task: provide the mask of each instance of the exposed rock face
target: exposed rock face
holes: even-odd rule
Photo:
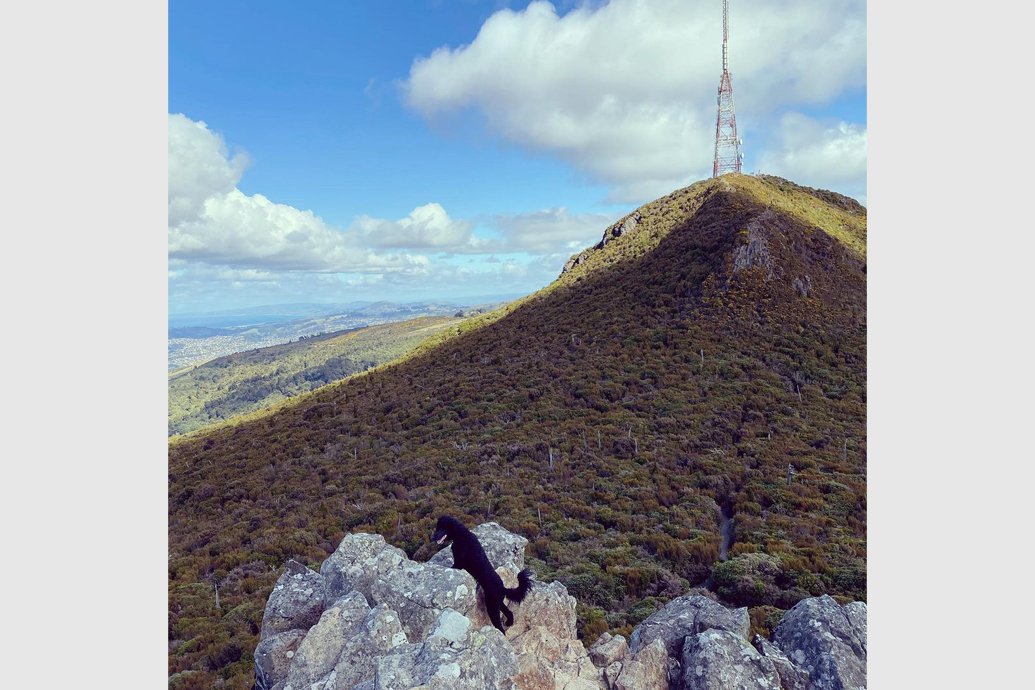
[[[587,252],[584,251],[569,258],[563,267],[561,273],[563,274],[580,265],[586,261],[587,256]]]
[[[508,630],[507,634],[519,656],[519,672],[515,680],[520,690],[596,690],[602,689],[602,671],[593,663],[588,652],[576,635],[576,601],[559,581],[546,584],[537,583],[516,612],[515,625]],[[505,577],[505,583],[509,586],[516,584],[515,575],[510,575],[510,581]]]
[[[753,645],[760,654],[771,661],[780,679],[782,690],[806,690],[809,680],[807,672],[794,666],[782,651],[771,642],[756,634],[752,641]]]
[[[380,578],[408,559],[401,549],[388,545],[381,535],[361,534],[346,535],[332,555],[321,565],[320,572],[324,579],[324,605],[328,606],[341,596],[353,590],[363,593],[368,598],[375,582]]]
[[[750,223],[746,229],[746,242],[740,245],[734,250],[732,275],[753,267],[758,267],[764,270],[767,279],[771,279],[773,275],[773,262],[768,243],[765,237],[765,225],[776,218],[776,214],[771,209],[765,211]]]
[[[371,610],[362,594],[357,591],[353,591],[339,600],[325,611],[316,625],[309,630],[299,646],[289,667],[286,688],[308,688],[314,684],[323,683],[327,688],[327,678],[335,668],[345,645],[354,640],[360,623],[364,621]]]
[[[377,690],[394,690],[398,688],[420,688],[424,690],[486,690],[492,688],[515,688],[512,678],[517,670],[516,654],[499,631],[490,626],[472,631],[467,618],[450,609],[445,609],[438,617],[427,640],[420,644],[403,645],[378,658],[371,680],[361,687]]]
[[[673,668],[665,643],[661,638],[656,638],[650,644],[641,647],[624,662],[613,686],[618,690],[667,690],[669,686],[669,679],[672,674]]]
[[[673,599],[662,609],[646,619],[633,631],[630,642],[631,651],[636,652],[657,639],[661,639],[665,644],[669,657],[679,658],[682,652],[685,637],[710,629],[726,630],[747,639],[750,627],[750,620],[747,608],[729,609],[712,600],[700,595],[689,595]]]
[[[773,642],[795,666],[807,671],[809,679],[809,688],[820,690],[853,690],[866,687],[866,603],[853,602],[843,607],[827,595],[802,600],[786,613],[773,634]]]
[[[306,630],[296,629],[280,633],[272,634],[261,640],[256,649],[254,656],[256,664],[256,685],[259,690],[271,690],[276,679],[285,679],[293,657],[300,643],[306,635]]]
[[[636,229],[639,222],[642,218],[640,213],[637,212],[623,218],[605,230],[602,239],[595,248],[600,249],[613,240]]]
[[[844,605],[842,608],[847,616],[855,634],[854,638],[861,647],[865,659],[867,645],[867,606],[865,602],[857,601]]]
[[[286,570],[277,581],[265,607],[259,640],[264,640],[272,635],[295,629],[308,629],[319,620],[324,608],[324,582],[321,575],[292,559],[286,565]]]
[[[511,604],[516,620],[505,636],[490,625],[478,587],[468,572],[451,569],[452,552],[448,546],[426,563],[413,562],[378,535],[349,534],[316,573],[297,564],[290,565],[270,599],[267,610],[281,612],[269,619],[283,622],[271,627],[266,640],[256,649],[257,682],[263,690],[401,690],[406,688],[492,690],[606,690],[603,671],[595,665],[576,634],[575,601],[560,582],[536,583],[522,604]],[[517,585],[517,572],[523,568],[526,539],[488,522],[473,529],[508,588]]]
[[[723,690],[734,688],[741,690],[781,690],[780,678],[772,661],[761,654],[741,636],[724,630],[710,629],[695,635],[687,636],[683,650],[682,677],[684,690]]]
[[[629,639],[604,633],[588,651],[576,635],[576,602],[560,582],[536,583],[522,604],[511,604],[516,619],[505,635],[490,625],[476,583],[466,572],[449,568],[453,556],[447,547],[426,563],[413,562],[378,535],[355,534],[347,536],[316,573],[291,560],[270,596],[255,657],[257,690],[704,690],[734,688],[749,690],[820,690],[865,687],[866,604],[858,601],[842,607],[829,597],[804,600],[788,612],[771,641],[757,636],[749,643],[747,609],[729,609],[701,595],[679,596],[636,628]],[[491,522],[473,529],[508,588],[517,585],[516,574],[524,565],[525,539]]]
[[[590,656],[594,663],[601,668],[605,668],[625,657],[628,650],[628,645],[626,639],[621,635],[613,636],[605,631],[597,640],[589,650]]]
[[[407,560],[373,583],[370,593],[371,602],[386,604],[400,616],[404,630],[409,638],[416,640],[426,637],[441,611],[447,608],[452,608],[465,614],[473,613],[478,602],[475,593],[476,585],[466,572],[437,565],[417,563]]]

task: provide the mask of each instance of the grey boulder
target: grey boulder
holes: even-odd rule
[[[750,621],[747,608],[729,609],[706,597],[699,595],[686,595],[672,600],[666,606],[643,621],[632,633],[629,645],[632,652],[637,652],[657,639],[663,640],[670,657],[677,659],[681,656],[685,637],[711,629],[723,630],[742,636],[746,641],[750,627]]]
[[[361,592],[370,602],[372,589],[377,581],[404,562],[408,560],[404,551],[388,544],[382,536],[362,533],[346,535],[333,554],[321,564],[320,573],[324,579],[324,605],[329,606],[342,596],[354,590]]]
[[[808,690],[808,674],[792,664],[785,654],[771,642],[759,635],[755,635],[752,641],[753,645],[758,652],[772,662],[780,679],[782,690]]]
[[[819,597],[804,599],[787,612],[773,633],[772,641],[794,665],[808,674],[810,690],[855,690],[866,687],[866,603],[854,602],[843,607],[830,596],[824,595]]]
[[[668,690],[670,672],[674,668],[664,640],[656,637],[651,643],[640,647],[638,651],[621,663],[621,670],[612,686],[617,690]]]
[[[292,559],[287,562],[285,571],[277,581],[266,603],[260,633],[260,640],[264,640],[272,635],[294,629],[307,630],[319,620],[324,607],[324,582],[320,574]]]
[[[478,604],[475,581],[467,572],[426,563],[407,561],[387,572],[384,577],[373,582],[370,588],[370,600],[376,603],[385,603],[399,614],[403,628],[409,638],[415,640],[423,639],[429,632],[440,612],[448,607],[465,614],[473,614]]]
[[[772,661],[761,654],[740,635],[725,630],[710,629],[687,637],[683,648],[682,677],[684,690],[781,690],[780,678]]]
[[[270,635],[259,642],[254,653],[255,665],[256,686],[257,690],[270,690],[286,679],[290,665],[296,650],[306,634],[305,630],[296,629]]]
[[[606,668],[612,664],[623,659],[628,651],[628,645],[625,638],[621,635],[613,636],[609,633],[605,632],[599,637],[590,648],[589,653],[593,663],[602,668]]]
[[[444,610],[436,619],[425,642],[417,644],[402,644],[376,659],[371,681],[363,688],[371,690],[398,690],[410,688],[425,690],[514,690],[515,685],[512,678],[518,670],[515,651],[497,629],[487,626],[474,631],[460,620],[463,616],[452,610]]]
[[[324,611],[319,621],[308,632],[296,650],[288,672],[285,689],[299,690],[303,688],[308,690],[314,685],[324,688],[335,687],[325,683],[324,679],[334,668],[342,654],[343,641],[351,638],[359,623],[364,620],[370,609],[363,595],[358,592],[351,592]]]

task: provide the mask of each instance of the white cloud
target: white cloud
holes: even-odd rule
[[[430,203],[416,208],[405,218],[395,221],[361,216],[350,227],[367,245],[382,248],[413,248],[452,254],[497,254],[524,253],[539,255],[578,251],[598,240],[604,229],[616,219],[612,215],[594,213],[574,214],[562,207],[517,214],[495,214],[469,219],[452,219],[440,204]],[[479,226],[493,236],[476,236],[474,230]]]
[[[229,193],[234,189],[249,161],[243,151],[230,158],[225,143],[207,128],[204,122],[195,122],[180,113],[169,117],[169,175],[168,180],[169,226],[173,227],[185,222],[196,219],[203,213],[205,202],[214,195]]]
[[[583,5],[561,16],[549,2],[535,1],[522,11],[500,10],[487,19],[470,45],[443,47],[415,61],[403,86],[405,102],[431,120],[470,108],[482,114],[489,129],[520,145],[553,152],[611,188],[614,200],[643,201],[710,173],[716,90],[721,69],[721,12],[718,4],[680,0],[615,0],[598,7]],[[865,0],[741,0],[731,8],[730,67],[737,95],[738,120],[742,125],[761,126],[761,119],[792,105],[824,103],[865,82]]]
[[[399,221],[360,216],[346,230],[333,229],[313,212],[274,202],[260,194],[246,195],[237,187],[249,161],[244,153],[231,154],[221,137],[202,122],[195,122],[183,115],[169,115],[169,292],[178,308],[204,308],[217,293],[222,300],[259,302],[305,301],[315,295],[348,294],[402,299],[469,294],[528,292],[555,278],[567,256],[595,241],[613,218],[600,214],[573,214],[563,207],[522,214],[497,214],[468,219],[453,219],[438,202],[420,205]],[[462,254],[471,265],[456,264]]]
[[[472,225],[469,221],[451,219],[439,203],[429,203],[414,209],[407,217],[397,221],[391,221],[364,216],[359,217],[352,226],[369,246],[395,248],[444,248],[462,246],[472,242]]]
[[[229,158],[225,142],[202,122],[194,122],[182,115],[169,115],[169,257],[215,264],[262,269],[334,272],[379,272],[390,271],[421,272],[428,261],[424,256],[397,253],[383,254],[358,244],[347,234],[332,228],[310,211],[272,202],[261,194],[246,195],[236,187],[247,160],[242,154]]]
[[[564,207],[521,214],[498,214],[488,219],[489,224],[501,234],[501,239],[494,248],[499,252],[526,252],[537,255],[546,255],[558,253],[570,254],[585,248],[599,240],[605,228],[614,221],[615,217],[604,214],[572,214]]]
[[[764,152],[759,158],[758,171],[779,175],[810,186],[841,190],[864,201],[866,184],[867,132],[865,127],[844,122],[826,124],[798,113],[787,113],[780,120],[777,149]]]

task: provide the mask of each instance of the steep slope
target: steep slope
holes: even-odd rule
[[[171,375],[169,381],[169,434],[173,435],[189,432],[250,412],[270,407],[281,401],[397,358],[416,347],[421,341],[460,320],[453,317],[424,317],[401,322],[384,324],[301,339],[295,342],[255,349],[218,358],[199,366]]]
[[[624,633],[690,585],[709,584],[731,604],[751,606],[755,629],[766,631],[782,610],[811,593],[865,599],[865,209],[849,199],[775,178],[732,175],[693,185],[642,207],[607,230],[599,246],[576,257],[558,280],[530,298],[464,323],[398,364],[328,387],[273,415],[172,444],[170,452],[170,672],[192,668],[220,675],[233,687],[247,687],[264,601],[281,563],[292,557],[310,565],[321,563],[347,531],[375,531],[420,561],[434,553],[428,539],[437,514],[448,511],[476,522],[491,519],[531,539],[528,561],[543,579],[558,579],[580,600],[580,631],[589,642],[604,629]],[[724,512],[733,521],[730,561],[718,562]],[[214,607],[214,586],[219,588],[222,609]]]

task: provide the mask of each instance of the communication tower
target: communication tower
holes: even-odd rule
[[[715,140],[715,148],[713,168],[713,178],[731,172],[741,172],[742,156],[740,149],[741,142],[738,137],[734,107],[733,89],[728,67],[728,0],[723,0],[722,73],[718,90],[718,107]]]

